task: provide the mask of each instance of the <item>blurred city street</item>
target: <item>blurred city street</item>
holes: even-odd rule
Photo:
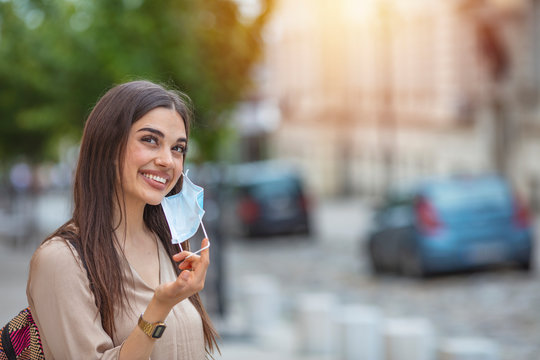
[[[540,204],[540,0],[222,0],[157,2],[134,0],[111,2],[2,0],[0,8],[0,325],[6,322],[27,305],[25,290],[30,256],[43,239],[72,216],[71,189],[78,179],[107,179],[102,176],[75,176],[75,167],[119,173],[120,156],[108,167],[84,165],[85,128],[96,100],[114,85],[137,79],[163,84],[190,99],[189,153],[184,146],[182,171],[192,170],[194,183],[204,188],[204,220],[211,242],[211,262],[202,298],[221,336],[221,359],[352,360],[540,360]],[[133,127],[149,112],[128,111],[124,117],[110,111],[94,112],[103,122],[123,119]],[[132,166],[148,180],[162,159],[152,149],[145,165]],[[120,133],[108,142],[99,141],[98,149],[117,144],[121,156],[130,137]],[[101,197],[108,186],[101,185],[88,204]],[[98,163],[109,158],[88,152]],[[168,180],[156,175],[161,186]]]
[[[540,352],[540,316],[537,310],[540,303],[540,284],[537,273],[526,274],[511,268],[500,268],[489,271],[438,277],[421,280],[388,275],[375,277],[371,274],[362,242],[371,211],[367,202],[359,198],[321,200],[316,203],[313,217],[314,229],[312,237],[293,236],[247,239],[229,239],[224,246],[226,309],[224,318],[213,316],[222,337],[222,359],[232,360],[251,359],[297,359],[301,360],[340,359],[336,350],[318,353],[302,351],[300,338],[303,330],[298,320],[302,297],[311,294],[324,295],[335,299],[335,318],[339,317],[339,308],[343,305],[360,304],[378,309],[384,318],[424,318],[432,324],[437,341],[450,337],[481,337],[491,339],[500,347],[501,360],[537,360]],[[2,241],[0,255],[0,285],[2,296],[0,320],[3,324],[26,304],[25,290],[28,261],[35,244],[13,248]],[[250,313],[249,292],[254,279],[271,284],[276,292],[266,298],[267,313],[258,314],[254,320],[269,328],[259,329]]]

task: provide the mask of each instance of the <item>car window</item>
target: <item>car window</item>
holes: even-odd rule
[[[503,182],[493,180],[487,181],[470,181],[450,182],[433,187],[430,193],[430,197],[433,202],[439,209],[448,210],[456,210],[465,207],[476,207],[480,206],[495,209],[505,209],[509,207],[510,199],[508,188]]]
[[[407,196],[405,197],[396,197],[392,199],[388,199],[390,202],[385,205],[382,209],[377,212],[375,219],[376,226],[383,229],[388,228],[396,228],[405,227],[411,225],[414,220],[414,215],[413,202],[411,197]]]
[[[413,216],[412,207],[405,205],[401,205],[390,208],[385,211],[384,222],[386,227],[396,228],[409,226],[412,222]]]
[[[286,179],[276,179],[258,183],[255,185],[250,186],[250,193],[255,197],[259,199],[268,199],[276,197],[287,196],[297,196],[300,192],[300,187],[297,181],[293,179]]]

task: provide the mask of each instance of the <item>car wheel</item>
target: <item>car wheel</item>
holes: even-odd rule
[[[373,248],[373,244],[369,243],[371,244],[368,246],[369,262],[370,260],[371,269],[372,273],[376,275],[380,274],[384,272],[384,268],[383,267],[377,259],[377,257]]]
[[[310,225],[307,221],[306,223],[301,226],[297,232],[299,234],[307,237],[311,237],[312,233]]]
[[[378,275],[384,273],[384,269],[375,259],[371,259],[371,269],[373,274]]]
[[[532,264],[531,259],[527,259],[526,261],[519,263],[519,267],[521,270],[529,272],[532,271]]]
[[[417,250],[407,250],[401,252],[400,263],[400,270],[403,275],[410,277],[422,278],[428,276],[420,254]]]

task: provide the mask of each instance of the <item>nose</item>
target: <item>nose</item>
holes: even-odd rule
[[[173,159],[172,154],[167,150],[165,149],[159,153],[155,160],[156,165],[167,168],[172,167],[173,163]]]

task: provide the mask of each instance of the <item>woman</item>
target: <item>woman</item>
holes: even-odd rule
[[[74,184],[74,206],[73,217],[42,243],[32,258],[27,288],[29,304],[40,333],[46,359],[203,359],[217,348],[217,335],[197,293],[203,289],[209,259],[209,249],[191,257],[189,250],[175,254],[169,229],[160,203],[165,195],[178,193],[181,189],[183,168],[188,141],[190,110],[186,97],[147,81],[134,81],[114,87],[100,99],[87,119],[83,135]],[[203,239],[202,248],[208,244],[208,239]]]

